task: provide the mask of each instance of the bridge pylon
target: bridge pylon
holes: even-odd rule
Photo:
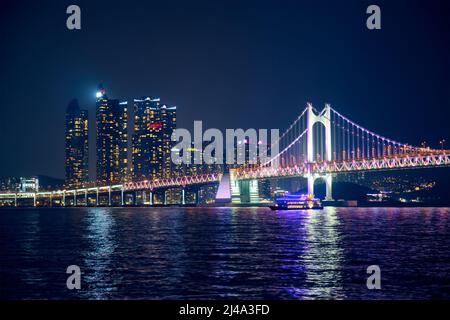
[[[332,174],[316,175],[311,172],[311,164],[315,162],[314,153],[314,132],[313,128],[316,123],[322,123],[325,128],[325,139],[324,143],[325,151],[325,161],[332,161],[332,148],[331,125],[331,107],[328,103],[319,114],[316,114],[311,103],[307,103],[307,108],[307,170],[306,177],[308,180],[308,194],[314,197],[314,184],[315,180],[320,178],[324,180],[326,185],[326,201],[332,201]]]
[[[318,114],[315,113],[312,104],[308,102],[307,107],[307,160],[310,164],[315,161],[314,156],[314,133],[313,126],[317,123],[322,123],[325,128],[325,145],[326,161],[332,161],[332,154],[331,121],[331,106],[328,104],[326,104],[324,109]]]
[[[317,175],[315,174],[309,174],[307,175],[308,183],[308,195],[314,196],[314,184],[317,179],[323,179],[325,183],[326,188],[326,192],[325,201],[331,201],[333,200],[332,193],[332,174]]]

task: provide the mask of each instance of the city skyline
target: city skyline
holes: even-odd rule
[[[386,179],[384,185],[374,185],[376,189],[367,188],[367,182],[362,181],[351,184],[354,192],[338,193],[342,198],[335,200],[333,193],[335,186],[342,190],[346,186],[335,180],[340,174],[343,182],[349,181],[349,173],[382,171],[385,176],[393,175],[391,170],[447,167],[450,163],[449,150],[430,148],[405,144],[366,129],[343,115],[327,103],[321,111],[309,103],[276,142],[281,148],[276,148],[276,154],[271,154],[269,161],[251,163],[252,146],[266,148],[257,140],[251,141],[250,134],[241,129],[234,132],[233,144],[226,147],[226,152],[241,153],[245,162],[228,162],[224,167],[220,155],[212,165],[171,162],[172,134],[176,128],[176,108],[160,104],[160,99],[134,99],[133,153],[129,152],[127,104],[116,99],[109,99],[103,86],[99,85],[97,95],[96,125],[97,179],[89,182],[86,176],[87,166],[86,152],[88,148],[87,114],[85,110],[80,110],[75,99],[69,103],[66,118],[66,172],[68,173],[64,189],[59,184],[41,191],[37,178],[21,178],[20,182],[2,179],[0,184],[7,186],[6,193],[0,194],[2,206],[50,206],[158,206],[211,204],[222,205],[259,205],[270,202],[278,194],[293,192],[290,197],[303,193],[299,203],[291,206],[284,197],[287,208],[297,209],[305,207],[319,209],[323,208],[315,190],[316,181],[321,181],[325,188],[324,203],[350,205],[343,200],[355,197],[364,203],[373,205],[374,201],[388,203],[428,203],[443,204],[449,198],[442,193],[446,184],[445,180],[418,183],[417,179],[401,181],[403,187],[390,195],[384,189],[397,179]],[[219,130],[219,136],[202,151],[203,146],[189,140],[177,151],[203,157],[212,151],[206,151],[211,145],[215,145],[213,158],[217,155],[217,139],[224,140]],[[283,190],[277,179],[306,178],[306,191],[298,184]],[[131,177],[131,167],[137,167],[137,176]],[[278,202],[271,209],[279,211]],[[131,155],[133,166],[127,161]]]
[[[450,101],[450,0],[345,0],[247,0],[91,1],[1,0],[0,5],[0,144],[3,150],[0,159],[0,300],[90,301],[149,300],[151,314],[160,310],[169,318],[197,317],[280,318],[280,310],[298,316],[304,300],[450,300]]]
[[[0,84],[5,89],[0,120],[0,142],[9,154],[1,159],[0,176],[28,176],[42,174],[60,178],[64,177],[64,126],[62,121],[68,101],[77,96],[81,108],[86,108],[92,117],[94,112],[96,86],[100,82],[110,89],[110,95],[128,101],[146,94],[164,97],[169,105],[178,105],[179,128],[190,128],[195,120],[203,120],[208,127],[227,128],[279,128],[282,132],[286,123],[309,101],[318,104],[328,102],[370,129],[415,145],[425,142],[437,148],[440,140],[448,137],[449,99],[446,85],[450,74],[448,32],[442,12],[448,11],[449,2],[423,3],[412,1],[403,3],[380,2],[383,9],[383,27],[390,32],[368,31],[365,25],[365,3],[343,8],[332,2],[312,3],[288,3],[282,6],[267,2],[235,4],[239,11],[221,10],[222,4],[198,2],[189,5],[181,3],[174,8],[164,4],[145,4],[136,2],[126,8],[82,1],[83,27],[78,33],[65,29],[64,6],[42,5],[37,16],[22,12],[19,5],[10,2],[2,11],[1,25],[4,30],[14,26],[18,39],[2,37]],[[120,17],[121,24],[106,23],[106,16]],[[38,28],[41,42],[30,42]],[[113,39],[120,41],[120,50],[112,50]],[[156,12],[151,22],[145,19],[147,12]],[[327,21],[326,25],[317,24],[312,21]],[[422,17],[417,22],[411,19],[416,15]],[[87,51],[93,54],[85,60]],[[132,44],[139,44],[137,51]]]
[[[101,184],[110,184],[151,179],[163,179],[170,178],[174,172],[175,167],[171,160],[171,150],[174,143],[171,139],[173,131],[176,127],[176,107],[169,107],[158,98],[145,97],[138,99],[134,98],[132,104],[127,101],[109,98],[107,89],[100,83],[96,92],[96,102],[95,119],[89,120],[88,111],[79,108],[77,99],[72,99],[67,108],[66,115],[65,134],[66,138],[65,183],[66,187],[82,187],[94,181]],[[88,124],[92,120],[96,130],[88,130]],[[95,168],[90,168],[88,158],[95,164]],[[95,145],[90,145],[89,140],[95,140]],[[94,175],[88,175],[89,170],[94,171]]]

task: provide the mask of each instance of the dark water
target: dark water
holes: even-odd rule
[[[450,208],[328,208],[322,211],[274,212],[261,208],[112,208],[0,210],[0,299],[208,299],[360,299],[406,299],[450,299]],[[82,270],[82,287],[80,291],[66,289],[66,267],[77,264]],[[381,290],[368,290],[366,286],[367,266],[376,264],[381,268]]]

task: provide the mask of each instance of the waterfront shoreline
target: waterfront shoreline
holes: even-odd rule
[[[163,205],[147,206],[141,205],[143,206],[65,206],[56,206],[52,207],[46,206],[23,206],[19,207],[9,206],[1,206],[0,211],[4,210],[41,209],[90,209],[99,208],[103,209],[107,208],[118,209],[176,209],[182,209],[186,208],[191,209],[203,209],[232,208],[266,208],[270,210],[269,205],[240,205],[226,206],[222,205],[218,206],[188,205]],[[379,203],[381,204],[360,204],[356,206],[344,205],[330,205],[324,204],[324,208],[368,208],[366,209],[375,208],[450,208],[450,204],[407,204],[399,205],[385,204]],[[308,209],[300,209],[297,211],[306,210]]]

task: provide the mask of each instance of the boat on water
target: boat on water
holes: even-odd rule
[[[275,198],[275,202],[274,205],[268,206],[273,210],[291,210],[312,209],[322,209],[323,207],[322,203],[321,203],[320,199],[310,196],[302,194],[286,194]]]

